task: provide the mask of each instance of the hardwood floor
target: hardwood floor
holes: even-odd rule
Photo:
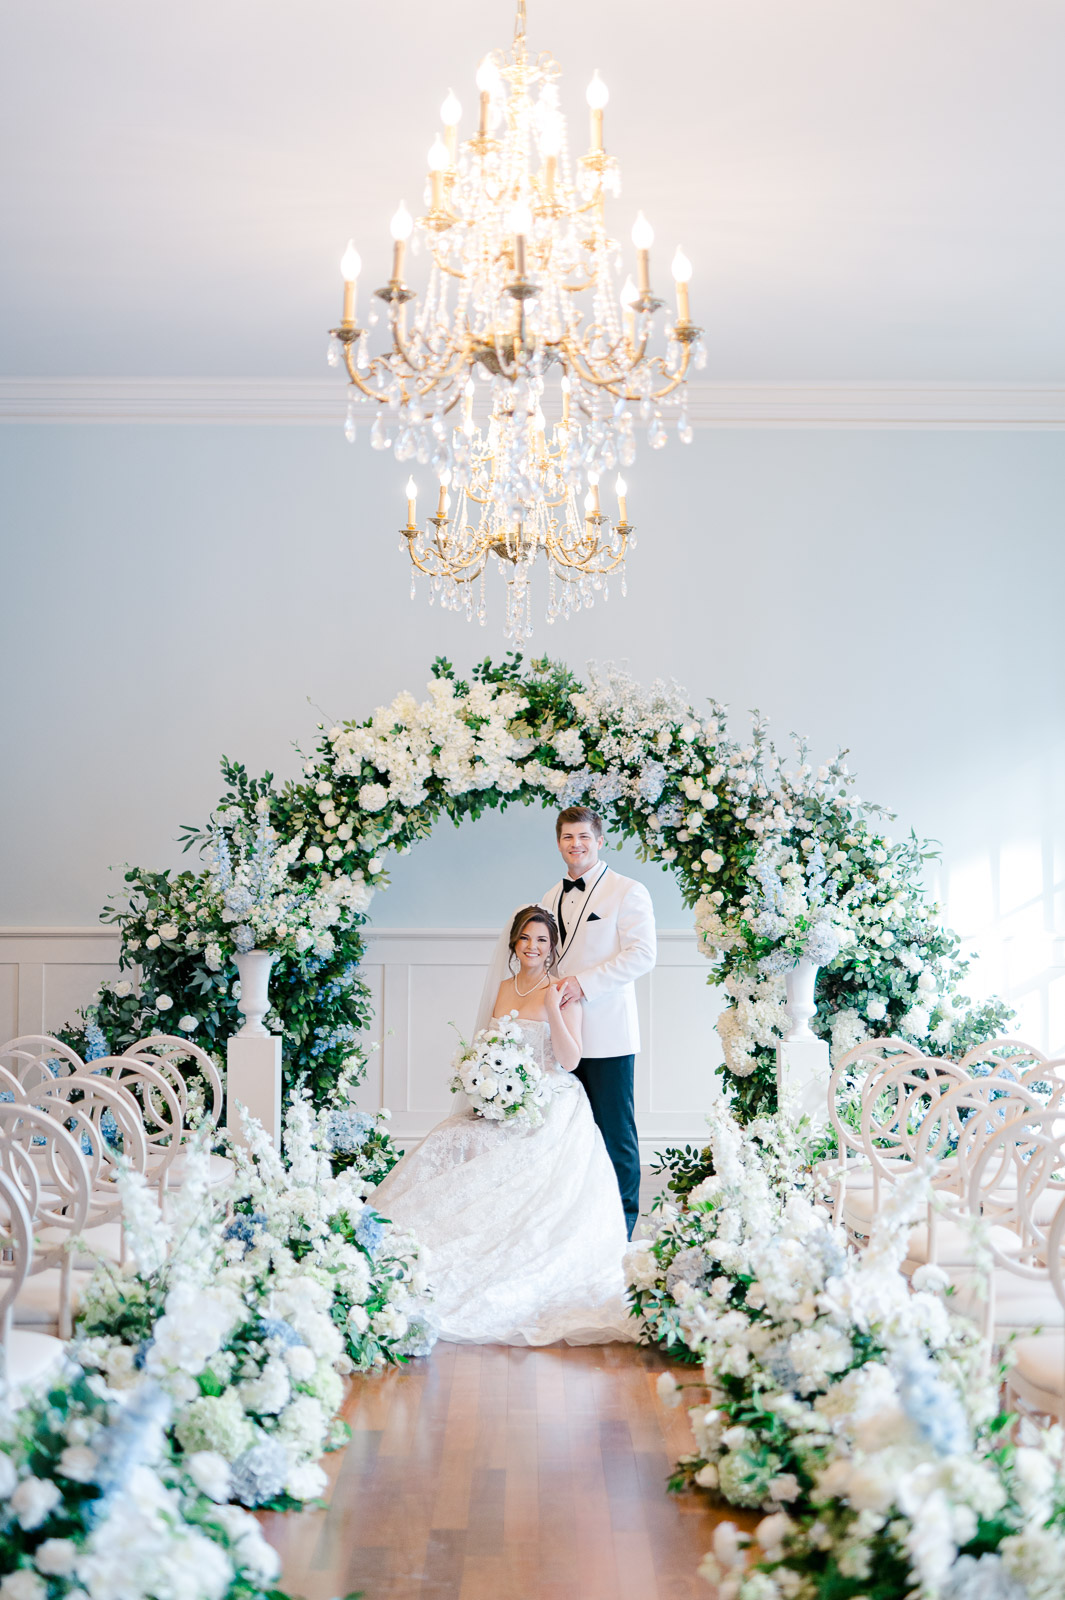
[[[284,1587],[307,1600],[328,1600],[359,1590],[372,1600],[707,1600],[711,1592],[695,1573],[717,1519],[702,1495],[669,1496],[664,1481],[676,1457],[692,1447],[685,1411],[661,1406],[654,1381],[668,1364],[657,1352],[626,1345],[544,1349],[440,1344],[427,1361],[355,1381],[344,1414],[354,1433],[348,1448],[326,1459],[332,1486],[329,1510],[264,1517],[265,1532],[284,1557]]]

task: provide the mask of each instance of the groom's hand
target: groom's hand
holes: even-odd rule
[[[558,988],[560,1004],[563,1008],[571,1002],[583,1000],[584,992],[576,977],[567,977],[561,983]]]

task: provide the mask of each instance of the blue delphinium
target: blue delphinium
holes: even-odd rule
[[[230,1496],[247,1506],[257,1506],[277,1498],[284,1489],[288,1471],[288,1461],[286,1449],[277,1439],[264,1439],[244,1451],[231,1465]]]
[[[130,1476],[137,1466],[155,1461],[162,1451],[170,1412],[170,1399],[156,1383],[144,1382],[131,1392],[128,1399],[114,1408],[109,1425],[103,1432],[99,1443],[93,1440],[97,1458],[93,1480],[101,1491],[101,1498],[93,1502],[91,1514],[95,1520],[105,1515],[112,1499],[125,1492]]]
[[[109,1054],[109,1047],[105,1036],[96,1021],[86,1021],[84,1059],[86,1063],[96,1060]]]
[[[970,1453],[972,1447],[970,1426],[961,1399],[955,1390],[938,1376],[933,1361],[924,1350],[915,1348],[902,1353],[892,1364],[901,1402],[908,1418],[931,1447],[941,1456]]]
[[[385,1235],[385,1223],[368,1205],[361,1214],[355,1229],[355,1239],[372,1257],[376,1254]]]

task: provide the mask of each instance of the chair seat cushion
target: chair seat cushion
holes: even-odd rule
[[[18,1295],[12,1309],[12,1320],[16,1327],[51,1328],[58,1325],[61,1289],[61,1268],[48,1268],[27,1278]],[[89,1280],[90,1273],[74,1270],[71,1274],[71,1313],[76,1313],[82,1290]]]
[[[229,1186],[235,1177],[234,1163],[228,1158],[212,1153],[209,1157],[209,1183],[211,1187]],[[187,1151],[181,1150],[167,1170],[167,1186],[172,1187],[180,1187],[184,1182],[188,1164]]]
[[[947,1218],[937,1216],[934,1229],[935,1261],[945,1268],[967,1265],[973,1258],[973,1238],[971,1232],[964,1226]],[[929,1262],[929,1230],[926,1222],[911,1229],[907,1246],[907,1264],[902,1268],[908,1274],[915,1266]],[[1009,1257],[1019,1255],[1022,1241],[1012,1230],[996,1225],[987,1230],[987,1236],[1002,1255]]]
[[[42,1392],[53,1374],[62,1363],[65,1346],[61,1340],[45,1333],[15,1327],[10,1333],[4,1351],[5,1376],[12,1388]]]
[[[1023,1337],[1012,1344],[1013,1371],[1029,1385],[1048,1394],[1065,1395],[1065,1330]]]
[[[1004,1268],[995,1268],[994,1275],[995,1338],[1000,1343],[1014,1333],[1028,1335],[1036,1328],[1053,1330],[1065,1327],[1065,1310],[1048,1281],[1027,1280]],[[955,1290],[948,1302],[952,1309],[972,1320],[982,1324],[985,1316],[985,1300],[979,1295],[976,1276],[961,1269],[947,1269]]]
[[[75,1252],[74,1266],[78,1269],[90,1272],[95,1268],[97,1255],[113,1262],[121,1262],[122,1224],[116,1221],[97,1225],[86,1229],[80,1236],[80,1241],[84,1248]],[[43,1245],[48,1246],[61,1242],[65,1235],[61,1235],[60,1229],[39,1229],[36,1236]]]

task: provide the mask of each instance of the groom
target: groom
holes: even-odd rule
[[[655,967],[656,937],[651,898],[644,886],[613,871],[598,859],[604,836],[600,817],[587,807],[573,806],[559,812],[555,836],[568,873],[540,901],[554,915],[560,931],[561,1005],[584,1001],[583,1056],[575,1071],[584,1087],[616,1173],[630,1239],[639,1214],[640,1161],[634,1113],[634,1062],[640,1046],[634,982]]]

